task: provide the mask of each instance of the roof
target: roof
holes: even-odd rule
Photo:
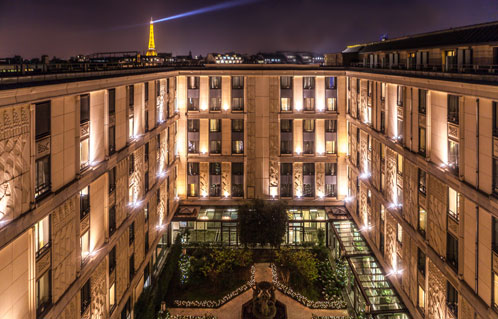
[[[481,43],[498,42],[498,21],[487,23],[472,25],[413,35],[387,40],[363,44],[351,45],[346,48],[342,53],[363,52],[388,51],[422,48],[440,47]]]

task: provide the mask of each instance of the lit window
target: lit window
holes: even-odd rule
[[[83,169],[87,167],[89,163],[89,139],[88,137],[80,141],[80,169]]]
[[[459,209],[458,196],[458,192],[449,187],[448,192],[448,212],[451,217],[457,220],[459,219],[459,215],[458,213]]]
[[[84,263],[89,255],[90,253],[90,238],[89,231],[87,231],[81,236],[80,241],[81,255],[82,259],[82,263]]]
[[[498,275],[495,273],[493,273],[493,306],[496,308],[498,308]]]
[[[115,284],[116,283],[113,283],[110,288],[109,291],[109,308],[111,309],[111,313],[112,311],[116,305],[115,285]]]
[[[419,212],[418,229],[420,233],[422,233],[425,238],[425,235],[427,227],[427,213],[425,209],[421,207],[419,207]]]
[[[131,140],[134,136],[134,120],[133,116],[130,116],[129,119],[129,137]]]
[[[327,110],[328,111],[336,111],[337,109],[336,102],[336,98],[327,98],[326,104]]]
[[[425,308],[425,292],[423,288],[419,285],[418,288],[418,299],[417,306],[422,310],[426,309]]]
[[[403,232],[402,227],[398,222],[397,227],[397,240],[399,244],[402,244],[402,238]]]
[[[39,315],[45,312],[47,308],[51,303],[51,270],[47,270],[36,282],[36,304],[37,314]]]
[[[36,255],[38,256],[49,246],[50,242],[50,220],[49,216],[46,216],[46,217],[35,224],[35,247]]]
[[[282,99],[281,97],[281,111],[291,111],[292,109],[291,104],[291,100],[292,99],[283,97]]]

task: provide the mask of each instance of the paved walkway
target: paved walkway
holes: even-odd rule
[[[170,313],[173,315],[201,315],[210,314],[214,315],[219,319],[240,319],[241,317],[242,305],[244,304],[252,298],[252,290],[250,289],[217,309],[203,308],[169,308]],[[276,299],[286,305],[288,319],[296,319],[311,318],[312,314],[323,316],[347,316],[347,310],[325,310],[311,309],[304,306],[298,302],[276,290]],[[256,269],[255,278],[256,282],[263,281],[272,281],[272,277],[271,270],[268,263],[259,263],[255,265]]]

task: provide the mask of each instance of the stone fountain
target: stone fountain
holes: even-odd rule
[[[275,288],[272,283],[266,281],[262,281],[257,283],[252,287],[253,291],[253,295],[252,300],[243,305],[242,314],[242,319],[283,319],[287,318],[285,305],[276,300],[275,293]]]

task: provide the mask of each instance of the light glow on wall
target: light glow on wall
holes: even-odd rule
[[[303,152],[302,151],[301,147],[297,147],[296,146],[295,153],[299,155]]]
[[[270,186],[270,194],[274,199],[277,195],[278,197],[278,187],[276,186]]]

